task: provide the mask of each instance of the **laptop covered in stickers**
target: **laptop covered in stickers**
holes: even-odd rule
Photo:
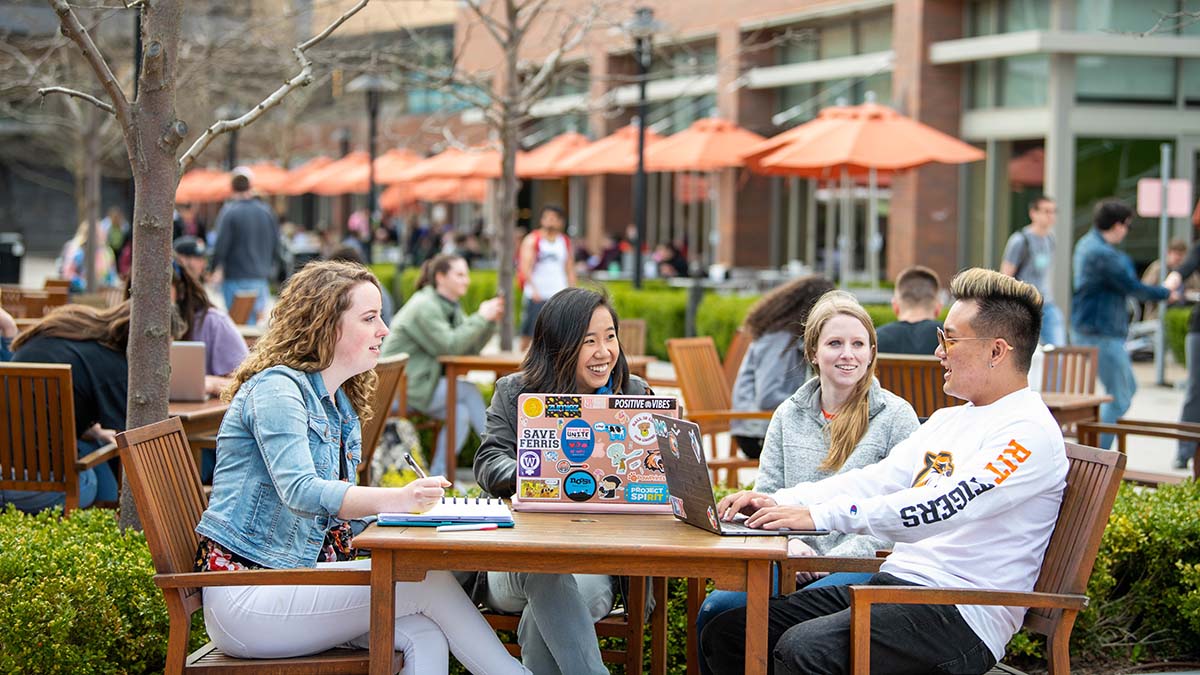
[[[667,396],[577,395],[522,394],[518,399],[517,442],[517,482],[512,504],[515,511],[670,513],[667,484],[656,435],[653,415],[678,416],[678,401]]]
[[[672,416],[654,415],[657,441],[668,485],[670,510],[676,518],[694,526],[725,536],[827,535],[827,530],[797,530],[752,528],[743,524],[745,517],[740,515],[733,523],[719,520],[716,504],[698,425],[690,421],[678,419]]]

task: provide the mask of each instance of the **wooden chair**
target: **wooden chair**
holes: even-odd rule
[[[70,280],[59,278],[49,278],[49,277],[44,280],[43,289],[70,289]]]
[[[236,325],[244,325],[248,323],[253,313],[257,297],[257,293],[239,293],[235,294],[233,303],[228,312],[230,317]]]
[[[732,386],[736,379],[741,364],[752,341],[749,334],[739,327],[735,332],[727,349],[723,363],[723,368],[728,382]]]
[[[628,596],[624,607],[615,608],[612,613],[595,624],[597,638],[610,637],[619,638],[625,641],[624,649],[601,649],[601,655],[604,662],[622,664],[627,675],[640,675],[643,671],[643,637],[645,625],[645,612],[629,610],[645,606],[646,582],[645,577],[631,577]],[[665,578],[656,578],[653,587],[655,605],[651,618],[652,636],[651,645],[652,673],[666,673],[666,613],[667,603]],[[520,614],[502,614],[484,611],[484,615],[493,629],[515,632],[519,624]],[[504,643],[509,652],[516,657],[520,657],[520,646],[514,642]]]
[[[1098,348],[1091,346],[1047,346],[1043,351],[1044,357],[1041,390],[1048,392],[1095,394],[1098,369]]]
[[[1079,442],[1090,445],[1098,445],[1100,433],[1111,433],[1116,437],[1118,451],[1124,454],[1128,453],[1130,436],[1168,439],[1178,441],[1189,441],[1198,444],[1196,453],[1193,459],[1193,478],[1200,481],[1200,424],[1180,422],[1167,422],[1143,420],[1122,419],[1113,424],[1093,422],[1078,423],[1077,430]],[[1175,474],[1125,469],[1123,476],[1125,481],[1153,488],[1163,484],[1176,484],[1184,481],[1184,477]]]
[[[372,403],[372,417],[362,424],[362,457],[357,469],[358,473],[358,484],[363,485],[371,485],[371,461],[381,438],[401,381],[404,376],[409,354],[403,353],[393,356],[380,358],[375,368],[378,379]]]
[[[0,428],[4,429],[0,434],[0,490],[22,490],[65,493],[64,515],[79,507],[78,472],[93,468],[116,456],[116,446],[110,443],[78,459],[71,366],[62,364],[0,363]]]
[[[737,469],[758,466],[757,460],[738,457],[736,439],[730,438],[730,455],[725,457],[717,456],[716,434],[729,431],[729,421],[736,419],[769,419],[774,411],[732,411],[732,385],[726,378],[712,336],[667,339],[668,352],[676,373],[686,409],[684,416],[699,425],[702,435],[709,437],[709,455],[708,464],[716,484],[721,469],[726,471],[726,486],[737,487]]]
[[[954,398],[943,391],[944,369],[936,357],[921,355],[879,354],[876,363],[876,376],[881,386],[907,401],[912,405],[917,416],[923,419],[927,418],[940,408],[963,404],[963,400]]]
[[[646,354],[646,323],[644,319],[631,318],[619,320],[619,334],[622,351],[628,356],[642,356]]]
[[[199,539],[194,530],[208,502],[201,488],[198,471],[178,418],[171,419],[118,434],[117,441],[156,570],[154,581],[163,590],[170,619],[165,672],[170,675],[186,672],[213,675],[224,673],[333,674],[367,673],[369,669],[368,650],[333,649],[317,655],[288,659],[235,659],[224,654],[210,643],[188,655],[187,650],[192,614],[202,608],[202,587],[256,585],[370,585],[370,570],[310,569],[192,572]],[[394,654],[392,673],[402,668],[402,653]]]
[[[1025,629],[1046,636],[1049,671],[1058,675],[1070,675],[1069,637],[1078,612],[1087,606],[1087,584],[1110,512],[1114,503],[1126,460],[1123,454],[1067,442],[1066,449],[1069,465],[1062,505],[1033,592],[893,586],[851,586],[851,655],[853,672],[859,675],[869,675],[870,609],[872,604],[969,604],[1029,607],[1024,622]]]

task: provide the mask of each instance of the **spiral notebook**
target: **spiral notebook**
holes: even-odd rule
[[[502,527],[513,527],[512,513],[502,499],[497,498],[465,497],[444,497],[441,502],[428,511],[421,513],[379,513],[377,523],[382,526],[424,526],[431,527],[456,524],[471,524],[494,523]]]

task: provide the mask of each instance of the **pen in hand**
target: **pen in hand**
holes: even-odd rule
[[[418,463],[414,459],[411,454],[406,452],[404,458],[407,464],[412,468],[419,478],[427,478],[428,476]]]

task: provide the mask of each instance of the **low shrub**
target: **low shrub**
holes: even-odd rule
[[[96,509],[78,510],[65,520],[57,508],[31,517],[12,507],[0,514],[0,586],[5,590],[0,599],[0,672],[55,674],[95,673],[130,674],[163,672],[169,621],[162,593],[151,580],[155,570],[143,534],[132,530],[121,533],[112,510]],[[203,629],[193,632],[193,648],[204,642]]]
[[[646,344],[647,354],[660,359],[667,359],[666,339],[683,336],[686,316],[686,292],[680,289],[668,288],[654,289],[648,288],[638,291],[614,283],[612,287],[606,287],[619,316],[625,318],[640,318],[646,321]]]
[[[696,326],[697,334],[703,336],[712,336],[722,360],[734,334],[743,322],[748,311],[761,296],[753,295],[729,295],[707,294],[697,310]]]
[[[1186,365],[1186,359],[1185,344],[1191,308],[1183,308],[1177,307],[1168,309],[1166,316],[1166,335],[1167,345],[1178,364]]]

